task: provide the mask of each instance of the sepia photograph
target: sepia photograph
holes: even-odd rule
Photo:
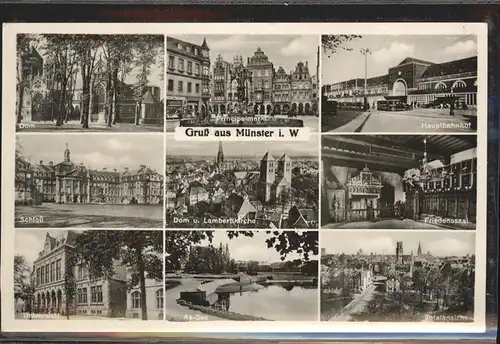
[[[106,35],[84,34],[17,34],[16,123],[17,131],[39,132],[44,131],[77,131],[81,132],[98,131],[128,132],[153,131],[162,132],[164,128],[164,45],[165,37],[161,35]]]
[[[318,281],[318,231],[177,231],[167,230],[165,234],[165,289],[166,321],[211,321],[224,320],[247,321],[317,321],[319,304]]]
[[[319,39],[318,35],[266,35],[248,34],[244,35],[179,35],[167,37],[167,132],[179,127],[309,127],[311,131],[319,132],[319,112],[318,107]]]
[[[321,220],[322,229],[453,229],[476,230],[477,198],[477,136],[472,135],[323,135],[321,154],[322,161]]]
[[[322,35],[322,85],[321,90],[322,132],[404,133],[476,132],[477,128],[478,52],[476,35]]]
[[[163,134],[144,134],[111,136],[103,134],[88,136],[84,134],[50,135],[18,135],[16,143],[15,162],[15,227],[90,227],[113,228],[163,228],[163,223],[163,148]]]
[[[164,309],[163,298],[163,233],[158,231],[118,230],[67,230],[23,229],[16,231],[14,253],[14,284],[15,318],[27,320],[108,320],[112,318],[124,320],[163,320]]]
[[[321,254],[321,320],[326,321],[414,322],[473,322],[474,315],[475,265],[475,232],[405,231],[349,232],[348,231],[322,233]]]
[[[267,142],[245,141],[230,142],[202,141],[177,141],[172,137],[167,140],[166,181],[166,228],[193,228],[300,229],[318,229],[319,173],[318,149],[319,145],[318,136],[314,135],[309,142]]]

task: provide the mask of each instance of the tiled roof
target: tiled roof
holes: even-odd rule
[[[398,64],[398,66],[408,63],[419,63],[431,65],[435,63],[423,60],[410,57],[406,57],[405,59]]]
[[[477,56],[458,60],[456,60],[438,64],[434,64],[428,67],[422,75],[421,79],[436,77],[447,75],[451,75],[456,74],[472,72],[477,72]]]

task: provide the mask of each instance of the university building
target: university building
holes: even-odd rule
[[[17,159],[16,175],[20,175],[16,180],[16,200],[26,199],[29,194],[32,203],[36,202],[73,203],[142,204],[161,204],[163,197],[163,175],[143,165],[134,170],[126,168],[122,171],[105,169],[99,170],[93,170],[82,164],[76,164],[71,161],[71,153],[67,145],[64,154],[64,160],[56,165],[52,162],[46,163],[42,161],[33,165],[29,164],[29,169],[21,160]]]
[[[454,96],[458,106],[465,104],[469,109],[477,108],[477,56],[468,58],[441,63],[435,63],[410,57],[405,58],[402,62],[388,69],[388,74],[367,79],[367,98],[371,107],[376,106],[376,101],[388,99],[397,99],[408,104],[428,104],[439,98]],[[343,103],[363,103],[364,95],[365,79],[358,78],[322,86],[323,92],[327,99]]]
[[[65,231],[59,236],[53,236],[47,233],[45,239],[44,245],[33,265],[34,284],[33,313],[54,313],[66,315],[66,310],[71,315],[89,315],[107,317],[120,317],[141,318],[140,293],[136,287],[127,292],[127,282],[129,278],[126,268],[115,262],[112,277],[104,278],[90,279],[88,270],[83,266],[69,266],[68,257],[75,248],[75,239],[79,233],[72,231]],[[146,279],[146,284],[148,308],[148,319],[163,319],[163,285],[150,279]],[[70,271],[75,281],[75,292],[72,300],[68,301],[65,290],[65,277],[66,271]],[[139,293],[139,301],[137,301],[137,293]]]
[[[210,64],[209,48],[205,38],[201,45],[183,41],[169,36],[167,39],[167,116],[172,116],[183,109],[187,109],[189,115],[194,115],[197,113],[205,113],[208,109],[210,99],[211,95]]]
[[[245,66],[243,56],[235,56],[232,63],[226,62],[220,54],[217,58],[214,65],[214,83],[212,101],[212,111],[217,114],[225,114],[234,112],[236,107],[245,100],[248,102],[248,106],[254,114],[286,114],[290,112],[300,115],[311,115],[317,112],[318,106],[318,86],[317,77],[319,70],[319,65],[317,64],[314,77],[310,74],[308,62],[298,62],[293,72],[286,72],[281,66],[276,70],[275,66],[261,48],[257,48],[253,56],[248,57]],[[239,83],[246,89],[238,91],[238,78],[244,78]],[[239,99],[241,94],[245,99]]]

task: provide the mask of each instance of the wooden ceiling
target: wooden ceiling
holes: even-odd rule
[[[343,135],[344,137],[348,137],[353,140],[359,141],[360,143],[373,144],[394,148],[404,149],[410,152],[424,152],[424,139],[427,139],[427,151],[432,155],[438,157],[447,157],[458,152],[473,148],[477,146],[477,137],[474,135],[371,135]],[[322,137],[326,140],[335,140],[336,136],[330,135],[325,135]]]

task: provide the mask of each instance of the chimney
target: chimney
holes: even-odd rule
[[[308,68],[308,61],[305,62],[305,67]]]
[[[41,165],[43,165],[43,160],[40,160],[39,163]]]

